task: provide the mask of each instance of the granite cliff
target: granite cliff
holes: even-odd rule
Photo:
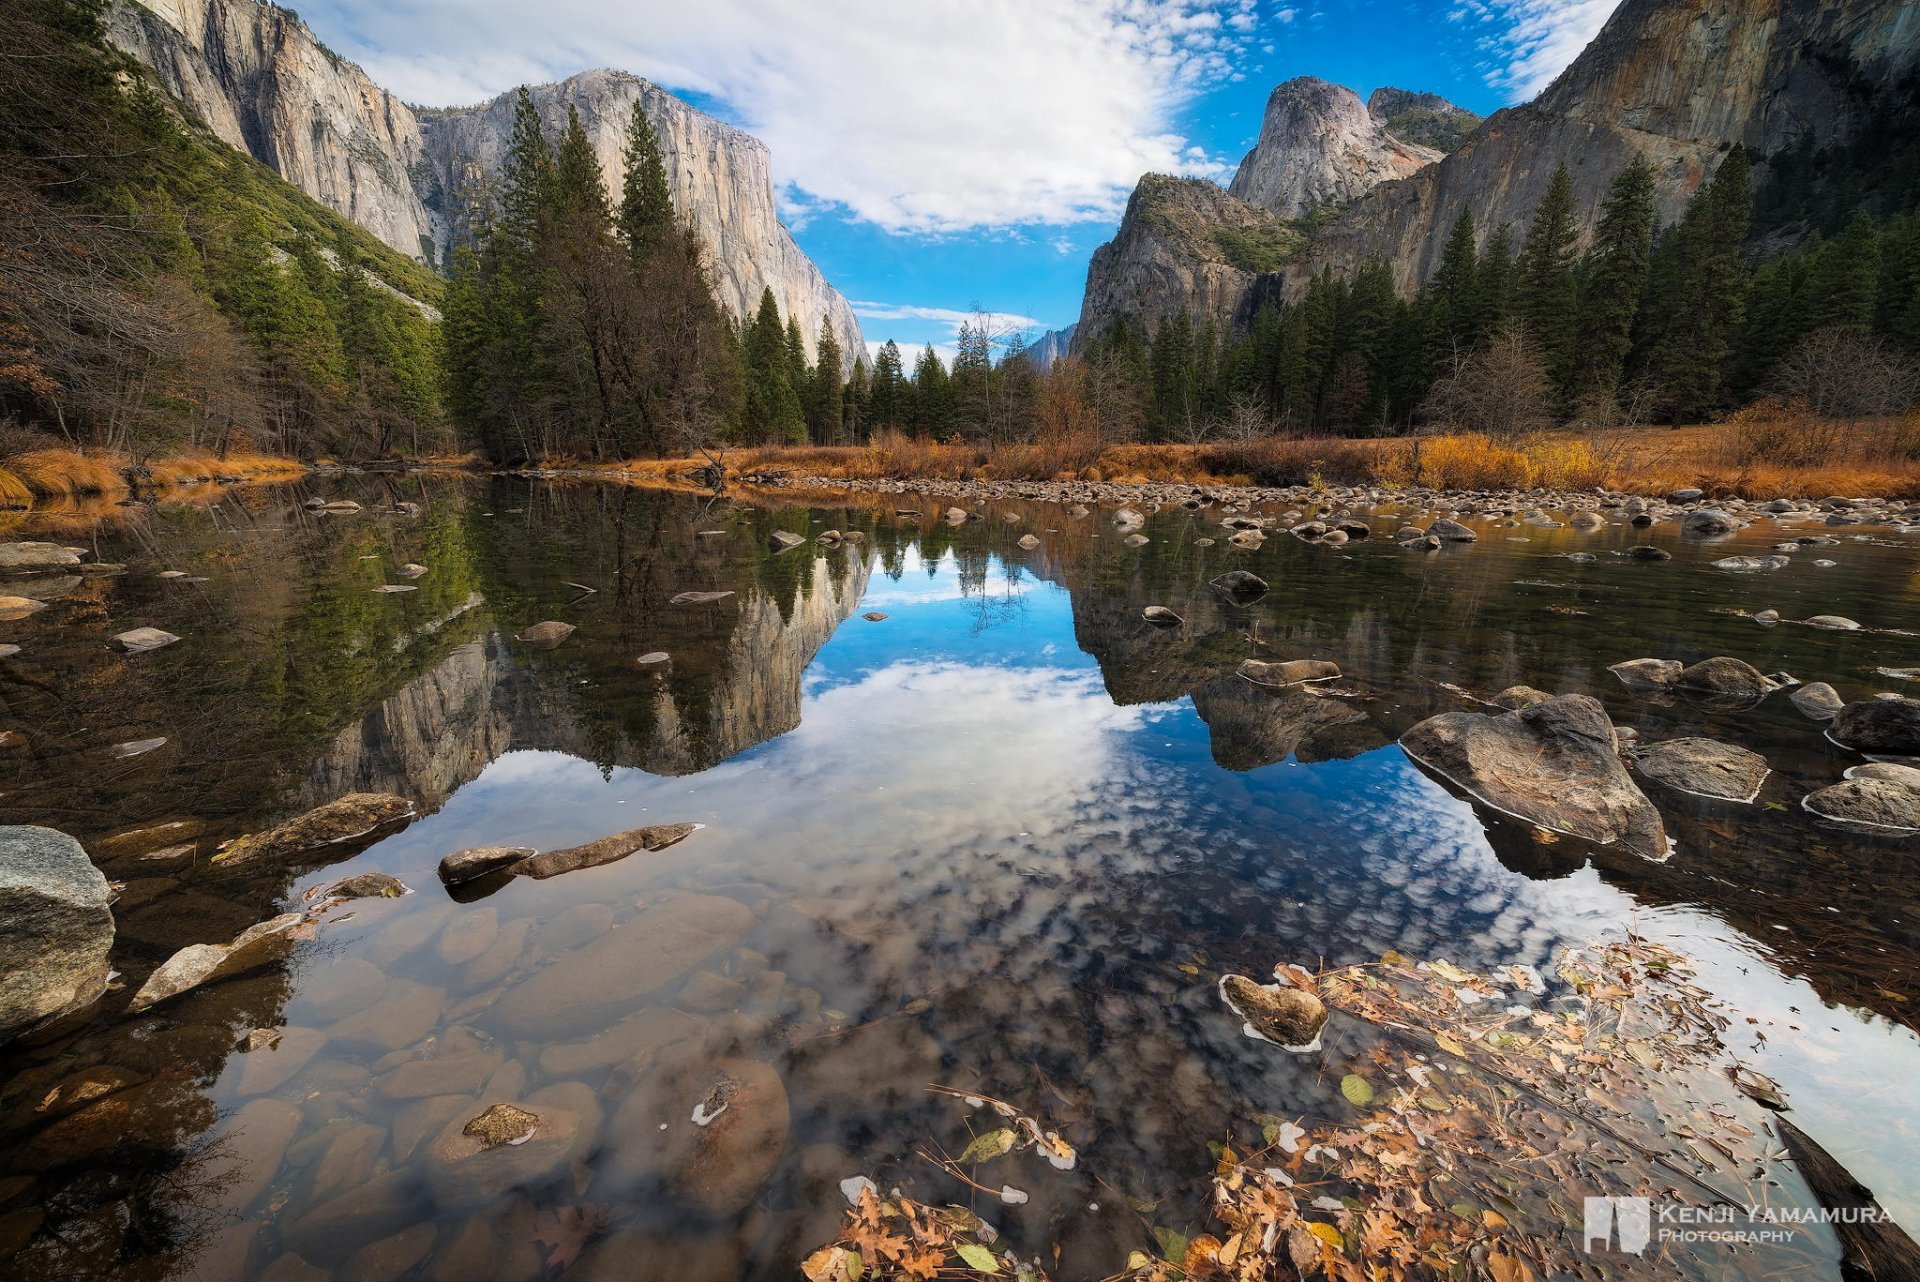
[[[470,108],[418,110],[378,86],[357,66],[330,51],[293,12],[259,0],[119,0],[108,16],[112,41],[154,70],[159,83],[225,142],[254,156],[296,187],[405,253],[438,262],[453,236],[462,188],[496,168],[506,149],[512,110],[511,94]],[[769,153],[759,140],[698,111],[647,81],[614,70],[596,70],[532,91],[551,128],[563,124],[569,104],[578,108],[600,157],[611,194],[620,191],[622,138],[634,102],[640,100],[659,137],[677,208],[692,219],[705,244],[719,300],[738,315],[749,315],[769,287],[785,313],[799,317],[810,353],[824,317],[849,357],[865,349],[853,311],[797,245],[778,217]]]
[[[1286,218],[1298,218],[1319,209],[1342,206],[1387,180],[1402,178],[1442,158],[1441,151],[1407,142],[1393,135],[1352,90],[1312,77],[1299,77],[1277,86],[1269,97],[1258,142],[1242,162],[1228,188],[1231,194]]]

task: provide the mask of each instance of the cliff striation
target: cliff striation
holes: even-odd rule
[[[293,12],[259,0],[119,0],[108,16],[113,42],[153,69],[158,81],[225,142],[252,155],[308,195],[356,222],[399,251],[439,262],[453,236],[464,190],[488,178],[505,154],[512,113],[512,94],[463,110],[416,110],[375,84],[360,68],[329,51]],[[646,80],[616,71],[597,69],[532,91],[550,128],[563,124],[569,104],[578,108],[599,155],[611,195],[620,193],[623,136],[633,103],[639,100],[659,136],[678,211],[692,219],[706,247],[718,298],[737,315],[750,315],[768,287],[785,313],[799,318],[810,355],[824,317],[850,360],[865,348],[853,311],[779,222],[768,150],[757,139],[695,110]]]

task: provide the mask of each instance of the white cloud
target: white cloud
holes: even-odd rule
[[[977,314],[983,314],[990,328],[996,330],[1007,327],[1022,328],[1038,326],[1042,322],[1030,317],[995,312],[979,313],[969,310],[863,301],[849,303],[857,316],[864,320],[918,320],[938,322],[947,325],[956,333],[962,324],[972,323]]]
[[[1466,0],[1447,15],[1453,21],[1472,19],[1499,26],[1499,33],[1481,41],[1493,62],[1485,77],[1490,85],[1507,92],[1511,101],[1524,101],[1537,95],[1587,46],[1616,8],[1619,0]]]
[[[702,0],[551,0],[536,6],[505,0],[319,0],[308,12],[319,32],[407,100],[428,103],[474,102],[525,81],[558,78],[593,66],[614,65],[713,100],[770,146],[780,178],[799,190],[788,206],[815,216],[823,203],[891,231],[939,233],[987,227],[1111,220],[1142,172],[1194,170],[1172,120],[1194,94],[1230,78],[1250,24],[1251,0],[863,0]]]

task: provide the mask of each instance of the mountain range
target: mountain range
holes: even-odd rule
[[[414,108],[372,81],[361,68],[330,51],[292,11],[258,0],[118,0],[107,17],[112,42],[153,69],[161,85],[226,143],[253,156],[300,190],[404,253],[438,264],[456,235],[471,192],[494,176],[506,151],[513,110],[512,93],[469,108]],[[772,290],[784,316],[798,317],[810,358],[823,317],[848,355],[865,350],[853,310],[800,248],[779,218],[768,150],[758,139],[709,116],[638,76],[601,68],[529,90],[550,131],[557,134],[571,107],[578,110],[613,195],[620,191],[622,149],[633,104],[639,102],[658,136],[677,211],[692,220],[708,252],[716,296],[737,316],[751,316],[766,288]]]

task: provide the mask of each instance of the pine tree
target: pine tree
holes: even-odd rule
[[[508,150],[501,172],[501,216],[496,230],[502,253],[531,254],[544,213],[550,207],[554,160],[538,111],[524,85],[517,92]]]
[[[837,444],[841,438],[845,408],[845,390],[842,353],[836,336],[827,320],[822,318],[816,348],[816,358],[809,409],[813,439],[820,444]]]
[[[1489,236],[1476,268],[1470,342],[1475,347],[1483,346],[1495,335],[1501,332],[1514,317],[1519,286],[1519,264],[1514,257],[1511,246],[1512,234],[1510,225],[1503,223]]]
[[[932,345],[927,345],[915,361],[910,422],[916,433],[938,437],[951,429],[953,420],[952,388],[946,368]]]
[[[1578,340],[1578,302],[1574,271],[1575,228],[1571,179],[1564,163],[1556,168],[1546,193],[1535,212],[1521,254],[1519,317],[1533,345],[1562,393],[1570,387]]]
[[[864,444],[868,438],[869,390],[870,381],[865,359],[857,356],[847,382],[842,399],[843,409],[842,416],[843,436],[849,443]]]
[[[770,287],[764,290],[755,316],[745,334],[746,389],[744,435],[749,443],[796,442],[804,437],[804,422],[799,399],[792,381],[786,330],[781,321],[778,306]]]
[[[1197,424],[1199,413],[1194,330],[1190,313],[1183,307],[1176,315],[1163,322],[1154,335],[1151,351],[1152,387],[1150,426],[1159,440],[1178,440],[1190,435]]]
[[[567,124],[553,164],[552,186],[548,209],[548,218],[581,217],[603,225],[609,217],[608,199],[598,159],[581,123],[576,105],[569,104]]]
[[[1864,212],[1856,215],[1839,235],[1825,245],[1813,256],[1809,286],[1807,324],[1808,332],[1829,326],[1844,326],[1866,332],[1874,325],[1880,276],[1879,237],[1874,220]]]
[[[898,429],[906,425],[908,418],[908,397],[909,389],[900,351],[894,340],[889,339],[882,346],[875,360],[869,397],[869,418],[874,427],[884,429]]]
[[[1479,310],[1477,235],[1472,211],[1464,211],[1455,222],[1443,251],[1441,262],[1429,285],[1433,300],[1433,317],[1438,335],[1445,349],[1470,347],[1484,330]]]
[[[629,124],[623,159],[624,165],[622,191],[617,217],[618,229],[634,257],[641,257],[665,239],[674,226],[674,207],[656,134],[640,100],[636,99]]]
[[[1574,385],[1576,400],[1594,402],[1609,401],[1615,396],[1632,346],[1634,323],[1645,293],[1651,255],[1655,213],[1653,204],[1654,182],[1652,168],[1638,153],[1610,184],[1587,261],[1580,305],[1578,373]]]
[[[1742,255],[1751,215],[1750,164],[1743,146],[1732,146],[1711,180],[1694,195],[1679,226],[1658,247],[1645,311],[1650,320],[1643,342],[1648,349],[1647,362],[1675,424],[1708,411],[1717,405],[1728,362],[1745,317],[1745,272]]]

